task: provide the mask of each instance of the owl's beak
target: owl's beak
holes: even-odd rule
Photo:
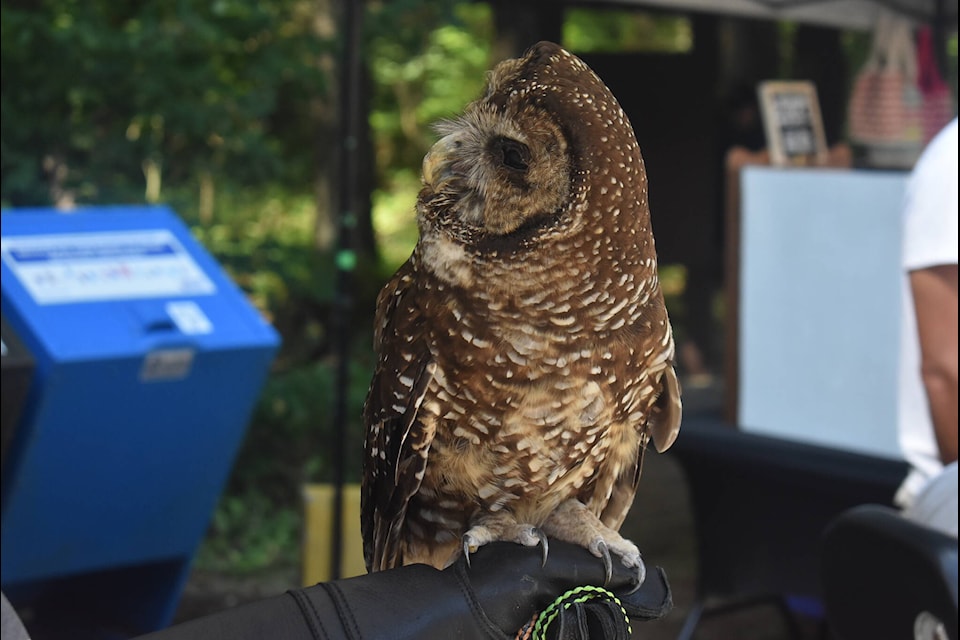
[[[454,175],[452,152],[460,147],[461,143],[457,140],[455,135],[448,135],[437,141],[431,148],[425,156],[422,165],[422,179],[424,184],[436,190],[440,185]]]

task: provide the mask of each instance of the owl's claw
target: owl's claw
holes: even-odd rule
[[[602,561],[603,561],[605,573],[604,587],[606,587],[610,582],[612,578],[612,561],[608,546],[603,540],[598,540],[596,544],[598,554]]]
[[[478,545],[471,544],[471,539],[468,534],[463,536],[462,542],[462,546],[463,554],[467,567],[471,569],[471,563],[470,554],[478,549]]]
[[[550,544],[547,540],[547,535],[538,527],[532,527],[528,525],[518,526],[518,530],[512,534],[509,540],[528,547],[540,546],[540,568],[547,566],[547,557],[550,553]],[[475,552],[486,543],[475,536],[471,530],[463,535],[463,557],[470,568],[470,554]]]
[[[641,557],[636,568],[637,570],[637,580],[635,585],[628,591],[623,595],[629,595],[635,593],[643,584],[645,580],[646,574],[646,569],[644,561]]]
[[[535,534],[539,540],[539,544],[541,547],[542,560],[541,564],[541,568],[546,566],[549,550],[548,538],[544,532],[539,528],[534,529]]]
[[[624,555],[622,561],[625,567],[636,569],[636,582],[626,594],[627,595],[631,594],[638,590],[645,580],[646,576],[646,568],[643,560],[639,553]],[[612,569],[613,571],[612,559],[609,547],[606,542],[601,539],[595,542],[594,548],[590,550],[601,559],[604,566],[605,576],[604,587],[608,586],[612,578]]]

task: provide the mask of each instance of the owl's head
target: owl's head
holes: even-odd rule
[[[588,227],[625,228],[647,228],[646,183],[642,160],[631,125],[612,93],[585,63],[556,44],[542,41],[528,50],[524,56],[502,62],[490,72],[484,96],[469,105],[460,117],[437,125],[441,138],[423,160],[423,185],[418,204],[421,232],[446,232],[480,252],[484,246],[498,250],[511,244],[536,242],[537,238],[571,236]],[[617,223],[617,217],[632,219],[628,224]]]

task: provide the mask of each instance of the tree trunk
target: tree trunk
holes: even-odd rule
[[[151,203],[155,203],[159,202],[161,193],[162,175],[160,164],[152,159],[148,158],[142,161],[142,168],[145,179],[145,192],[144,197],[146,202]]]
[[[215,185],[212,173],[208,170],[203,170],[200,175],[199,196],[199,217],[201,222],[204,226],[208,226],[213,222],[215,201]]]

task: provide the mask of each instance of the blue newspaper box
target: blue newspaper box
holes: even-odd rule
[[[10,443],[33,376],[33,359],[17,335],[7,323],[5,318],[0,313],[0,364],[0,375],[2,379],[0,413],[2,417],[2,452],[0,460],[5,460]]]
[[[165,207],[97,207],[65,214],[46,209],[2,211],[2,313],[35,358],[34,379],[2,472],[2,588],[15,605],[28,608],[38,624],[63,624],[66,628],[123,637],[159,628],[172,619],[189,567],[226,480],[279,343],[277,334],[170,209]]]

